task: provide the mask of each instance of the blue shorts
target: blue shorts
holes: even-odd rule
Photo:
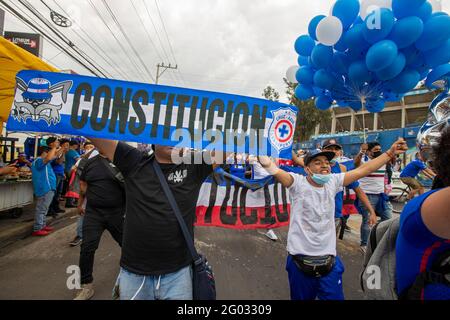
[[[323,277],[311,277],[300,271],[290,255],[288,255],[286,269],[288,273],[291,297],[291,300],[314,300],[317,298],[320,300],[344,300],[344,297],[342,281],[342,275],[344,271],[344,266],[339,257],[336,257],[336,261],[335,265],[330,273]]]

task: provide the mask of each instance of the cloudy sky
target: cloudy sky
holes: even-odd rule
[[[334,0],[175,0],[106,0],[139,55],[140,61],[136,56],[113,20],[102,0],[45,0],[44,2],[57,12],[63,13],[62,9],[70,16],[75,23],[73,27],[68,29],[59,28],[74,44],[85,52],[115,78],[152,83],[156,73],[156,64],[161,62],[178,64],[178,71],[169,70],[160,78],[160,83],[170,85],[260,97],[263,90],[268,84],[274,87],[282,94],[283,101],[285,88],[282,80],[288,67],[295,64],[297,56],[293,48],[294,42],[298,36],[307,32],[307,27],[311,18],[319,14],[328,14]],[[72,69],[81,74],[90,75],[88,71],[45,41],[42,57],[60,69]],[[8,13],[5,22],[5,31],[30,31],[24,24]],[[48,18],[51,12],[39,0],[28,0],[36,9]],[[450,12],[450,0],[443,0],[443,11]],[[16,1],[7,0],[19,8],[23,11],[23,6]],[[114,36],[122,43],[122,49]],[[157,11],[158,4],[161,16]],[[109,57],[104,56],[105,51]]]

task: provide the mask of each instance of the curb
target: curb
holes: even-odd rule
[[[13,242],[17,240],[26,238],[31,236],[33,227],[34,221],[24,222],[17,226],[13,226],[12,228],[5,231],[0,234],[0,248],[3,248],[9,245]],[[76,208],[66,208],[64,213],[60,214],[55,218],[51,217],[47,217],[47,224],[52,225],[58,222],[71,217],[77,215]]]

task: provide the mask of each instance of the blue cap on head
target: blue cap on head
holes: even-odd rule
[[[330,161],[335,157],[335,153],[331,151],[326,151],[312,150],[314,151],[310,151],[306,156],[304,160],[304,162],[306,166],[314,159],[320,156],[324,156]]]

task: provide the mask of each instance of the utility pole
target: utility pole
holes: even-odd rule
[[[169,65],[168,66],[163,63],[159,64],[158,62],[157,67],[156,79],[155,84],[158,84],[159,80],[159,79],[164,73],[167,69],[171,69],[175,70],[179,68],[178,67],[177,64],[174,68],[169,62]],[[159,71],[162,70],[161,72]]]

